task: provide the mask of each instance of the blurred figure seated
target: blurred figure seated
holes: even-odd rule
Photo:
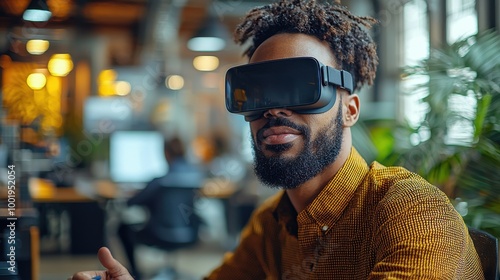
[[[143,205],[149,213],[149,218],[145,224],[132,224],[122,223],[117,230],[123,245],[130,265],[129,269],[136,279],[140,279],[140,273],[137,266],[134,249],[137,244],[143,244],[169,251],[193,245],[198,241],[198,227],[201,219],[194,213],[194,201],[197,196],[197,191],[202,185],[205,175],[201,168],[186,159],[184,146],[181,140],[176,137],[165,142],[164,149],[165,157],[168,163],[168,172],[162,177],[156,178],[147,184],[145,188],[127,201],[127,206]]]

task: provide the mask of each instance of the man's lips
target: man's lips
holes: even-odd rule
[[[272,127],[267,129],[263,131],[262,136],[262,143],[265,144],[270,145],[274,145],[283,144],[291,142],[300,136],[301,133],[297,130],[287,127],[283,126],[280,126],[276,127]]]

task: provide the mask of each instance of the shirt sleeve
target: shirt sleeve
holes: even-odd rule
[[[376,264],[367,278],[371,280],[378,279],[484,279],[481,268],[480,262],[465,224],[444,193],[435,187],[427,183],[414,180],[405,180],[397,183],[386,195],[377,208],[375,221],[373,229],[373,243]]]
[[[234,252],[228,253],[224,256],[223,263],[208,276],[203,279],[207,280],[235,279],[242,280],[266,279],[266,278],[263,266],[262,265],[262,251],[264,231],[262,212],[258,211],[252,217],[249,222],[242,231],[240,243]]]

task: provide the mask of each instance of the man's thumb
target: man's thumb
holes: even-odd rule
[[[98,258],[102,265],[106,268],[108,273],[112,278],[124,277],[126,277],[122,279],[133,279],[126,268],[116,260],[113,257],[109,249],[105,247],[101,247],[98,252]]]

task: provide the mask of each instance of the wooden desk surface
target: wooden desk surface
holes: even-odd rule
[[[110,181],[104,180],[100,180],[93,182],[83,190],[78,187],[68,187],[60,188],[55,186],[51,181],[38,178],[30,178],[29,185],[29,191],[32,198],[33,202],[44,203],[55,203],[90,202],[100,198],[109,200],[121,198],[128,198],[133,196],[134,192],[121,190],[120,186]],[[227,198],[233,195],[237,188],[233,183],[218,179],[211,179],[206,181],[200,190],[200,194],[205,197],[212,198]]]
[[[226,199],[232,196],[237,190],[235,183],[221,178],[213,178],[206,180],[204,184],[200,190],[200,194],[204,197],[211,198]]]
[[[89,202],[93,201],[93,199],[80,193],[76,188],[72,187],[58,188],[51,182],[47,180],[36,178],[30,178],[29,185],[29,191],[33,202],[40,203],[56,203]]]
[[[133,195],[132,194],[127,193],[120,189],[120,187],[116,184],[110,181],[106,180],[99,180],[93,183],[93,190],[97,196],[106,199],[127,198]]]
[[[61,203],[84,202],[90,202],[95,200],[81,194],[73,187],[68,188],[58,188],[49,196],[42,196],[36,195],[32,197],[33,202],[42,203]]]
[[[212,178],[206,180],[203,185],[199,190],[201,196],[209,198],[216,198],[223,199],[231,197],[235,193],[237,189],[236,185],[232,182],[223,179],[217,178]],[[104,180],[100,181],[94,181],[93,186],[94,195],[101,198],[108,199],[124,198],[126,199],[132,197],[138,190],[125,190],[120,188],[119,184],[109,181]]]

